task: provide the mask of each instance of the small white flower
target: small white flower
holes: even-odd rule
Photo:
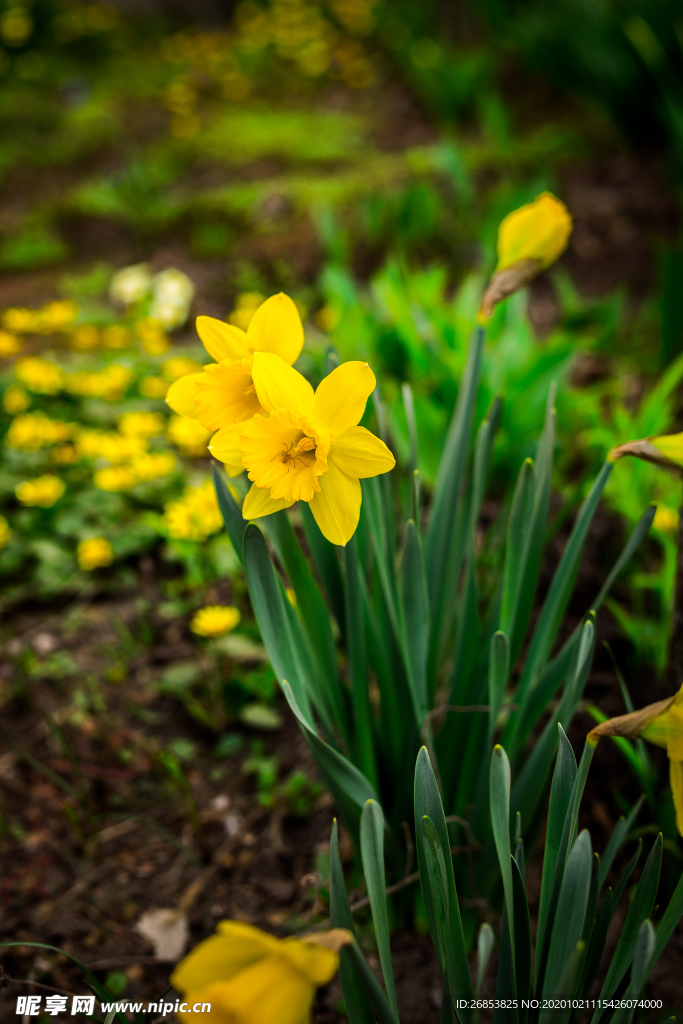
[[[109,289],[109,293],[112,300],[120,302],[125,305],[129,305],[139,301],[150,293],[152,286],[152,278],[147,264],[141,263],[123,268],[112,277]]]
[[[186,274],[174,268],[169,268],[153,276],[153,301],[150,310],[150,316],[157,320],[168,330],[182,326],[186,321],[195,291],[194,284]]]

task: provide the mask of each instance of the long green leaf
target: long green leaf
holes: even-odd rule
[[[523,587],[531,536],[536,485],[533,462],[527,458],[522,464],[514,493],[508,526],[505,550],[500,617],[500,629],[509,637],[515,635],[519,602]]]
[[[587,997],[591,990],[600,965],[606,942],[608,930],[611,921],[614,904],[612,890],[608,889],[605,895],[594,923],[577,990],[577,996]]]
[[[631,1024],[635,1013],[637,998],[642,990],[649,972],[649,964],[655,947],[655,931],[651,921],[647,919],[641,923],[637,933],[634,950],[631,980],[623,998],[634,1003],[631,1007],[625,1007],[617,1012],[612,1019],[617,1024]]]
[[[421,847],[427,875],[421,881],[423,891],[428,890],[433,911],[440,947],[443,953],[444,971],[444,986],[450,994],[456,990],[455,969],[449,925],[449,887],[446,866],[437,831],[429,816],[424,815],[421,822]]]
[[[501,631],[497,631],[491,639],[489,654],[488,683],[489,717],[489,743],[493,739],[497,719],[509,673],[509,644],[507,635]]]
[[[486,970],[495,942],[495,933],[489,922],[483,922],[479,929],[477,939],[477,973],[475,991],[479,994],[485,975]]]
[[[361,815],[360,834],[361,854],[380,961],[388,999],[393,1011],[397,1014],[397,1006],[390,947],[388,918],[385,892],[384,843],[384,819],[381,807],[377,801],[370,799],[364,804]]]
[[[557,996],[565,993],[573,993],[577,985],[585,955],[585,943],[580,939],[570,953],[564,973],[556,991]],[[560,1008],[559,1013],[553,1009],[547,1007],[541,1011],[539,1018],[539,1024],[567,1024],[572,1015],[572,1003],[568,999],[564,1006]]]
[[[240,561],[243,562],[243,538],[247,523],[244,519],[240,509],[231,494],[215,462],[212,465],[212,475],[218,503],[223,520],[234,549]]]
[[[620,904],[622,897],[633,872],[642,854],[643,844],[642,838],[639,838],[637,844],[635,852],[620,877],[614,889],[613,896],[613,904],[615,908]]]
[[[299,507],[306,536],[315,563],[323,583],[328,598],[341,633],[345,635],[344,600],[344,589],[342,575],[336,548],[321,533],[307,502],[300,502]]]
[[[347,644],[349,659],[349,672],[351,680],[353,696],[353,710],[357,756],[362,771],[377,787],[377,770],[373,737],[371,708],[369,692],[369,668],[367,659],[362,595],[360,585],[356,540],[353,536],[344,548],[346,586],[345,590],[346,598],[345,614],[347,629]]]
[[[615,856],[621,846],[626,839],[644,801],[642,795],[636,802],[626,818],[620,817],[611,834],[601,859],[599,883],[600,889],[605,884]]]
[[[389,1004],[374,974],[363,956],[358,944],[355,940],[348,948],[351,960],[371,1000],[378,1018],[379,1024],[399,1024],[399,1019]],[[357,1024],[354,1020],[350,1024]]]
[[[492,829],[500,866],[504,889],[511,945],[513,968],[515,953],[514,916],[514,902],[510,832],[510,766],[506,753],[500,745],[496,745],[492,751],[490,767],[490,804]]]
[[[619,940],[600,994],[600,1000],[612,999],[633,958],[637,933],[643,921],[651,917],[660,877],[663,842],[661,832],[657,837],[647,861],[626,917]],[[604,1012],[604,1008],[597,1008],[591,1019],[591,1024],[597,1024]]]
[[[375,1019],[371,1001],[348,949],[344,947],[340,952],[339,974],[346,1007],[351,1024],[374,1024]],[[330,920],[333,928],[345,928],[355,936],[356,932],[348,900],[338,846],[338,831],[336,818],[334,819],[330,844]]]
[[[648,965],[648,975],[652,970],[676,928],[683,917],[683,873],[663,915],[656,933],[656,940],[652,956]]]
[[[400,566],[400,601],[402,625],[401,638],[417,727],[421,728],[428,710],[427,663],[429,632],[429,606],[421,543],[415,523],[410,519],[405,526]]]
[[[558,994],[573,995],[571,991],[563,992],[561,985],[583,932],[589,893],[592,855],[589,832],[583,831],[574,844],[567,861],[562,881],[552,933],[543,985],[543,996],[548,997]]]
[[[504,902],[497,978],[496,983],[496,996],[497,1004],[494,1009],[494,1024],[518,1024],[518,1007],[516,987],[514,949],[511,940],[511,933],[513,929],[508,918],[507,904]]]
[[[515,956],[515,981],[517,998],[521,1000],[529,998],[531,987],[531,965],[532,957],[530,919],[525,887],[523,877],[517,861],[513,858],[511,863],[513,882],[514,914]],[[520,1009],[520,1022],[524,1021],[527,1015],[525,1011]]]

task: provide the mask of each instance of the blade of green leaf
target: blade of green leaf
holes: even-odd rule
[[[345,946],[340,952],[339,975],[350,1024],[374,1024],[375,1017],[367,991],[351,958],[349,951]],[[348,900],[338,846],[338,831],[336,818],[334,819],[330,844],[330,920],[333,928],[346,928],[356,937],[355,928]]]
[[[577,996],[587,997],[591,990],[596,977],[604,950],[609,926],[611,921],[614,904],[612,890],[608,889],[605,895],[594,923],[577,990]]]
[[[683,917],[683,873],[674,892],[657,929],[654,950],[648,966],[647,975],[651,972],[677,926]]]
[[[613,896],[613,904],[616,909],[620,902],[632,874],[642,854],[643,844],[642,838],[638,838],[636,849],[632,857],[615,886]]]
[[[399,572],[399,589],[402,627],[401,634],[403,652],[411,693],[417,728],[421,728],[427,713],[428,705],[427,674],[427,661],[429,630],[429,611],[426,581],[420,538],[414,522],[410,519],[405,527]]]
[[[523,587],[531,535],[536,486],[533,462],[528,457],[522,464],[513,497],[507,532],[504,561],[500,618],[500,629],[508,636],[513,636],[515,632],[519,601]]]
[[[480,926],[477,938],[477,976],[475,990],[476,994],[479,994],[484,978],[486,970],[495,942],[495,933],[489,922],[485,922]]]
[[[511,941],[511,933],[513,929],[508,918],[507,904],[504,903],[497,977],[496,982],[496,1004],[494,1008],[494,1024],[518,1024],[518,1004],[516,989],[514,948]]]
[[[599,884],[601,890],[606,881],[616,854],[628,835],[644,801],[645,797],[641,796],[631,810],[626,818],[620,817],[611,834],[601,860]]]
[[[379,1024],[399,1024],[399,1019],[389,1004],[374,974],[364,958],[356,941],[347,947],[349,951],[350,958],[364,985],[376,1012]],[[353,1020],[350,1024],[357,1024]]]
[[[530,921],[529,912],[524,881],[519,866],[513,858],[511,863],[513,884],[515,955],[515,981],[517,998],[521,1000],[529,998],[531,987],[531,965],[532,955]],[[521,1023],[526,1017],[526,1013],[522,1010],[519,1015]]]
[[[498,714],[502,700],[509,673],[509,644],[507,635],[501,631],[497,631],[491,639],[489,654],[488,685],[489,711],[489,743],[493,738]]]
[[[335,547],[321,533],[307,502],[300,502],[299,507],[306,536],[315,563],[323,583],[328,598],[341,633],[345,635],[344,600],[344,588],[341,570]]]
[[[421,883],[423,894],[428,891],[434,914],[434,918],[440,946],[443,954],[445,985],[450,993],[455,991],[456,982],[449,923],[449,888],[446,867],[438,835],[433,823],[426,814],[420,823],[421,831],[421,847],[426,871],[424,879],[421,874]]]
[[[655,940],[655,931],[651,921],[647,919],[641,923],[636,936],[633,958],[632,973],[631,980],[624,996],[627,1003],[630,999],[634,1005],[617,1011],[612,1020],[621,1024],[631,1024],[635,1013],[637,998],[643,989],[649,970],[649,964],[654,950]]]
[[[377,769],[373,737],[372,718],[369,691],[369,669],[366,650],[363,606],[362,595],[360,587],[356,540],[353,536],[344,549],[346,606],[345,611],[347,630],[347,644],[349,659],[349,671],[352,687],[356,747],[359,765],[367,778],[377,787]]]
[[[585,955],[585,943],[580,939],[570,954],[565,971],[556,991],[557,996],[575,992]],[[539,1024],[567,1024],[572,1015],[572,1008],[571,1001],[567,1000],[568,1005],[561,1007],[559,1013],[555,1010],[547,1008],[541,1011],[539,1018]]]
[[[510,766],[506,753],[500,745],[496,745],[492,752],[490,766],[490,800],[491,822],[503,882],[508,920],[513,968],[515,955],[514,914],[514,901],[511,860],[510,827]]]
[[[217,464],[212,462],[212,477],[219,507],[225,526],[235,551],[240,561],[243,562],[243,536],[248,523],[244,519],[239,507],[230,493]]]
[[[583,933],[589,894],[592,854],[589,833],[584,829],[574,844],[568,857],[562,880],[555,919],[559,926],[553,926],[543,986],[543,997],[558,995],[573,995],[573,990],[563,990],[561,985]],[[578,981],[578,968],[574,979]]]
[[[390,947],[388,918],[385,891],[386,887],[384,861],[384,819],[381,807],[377,801],[370,799],[364,804],[361,815],[360,834],[361,855],[380,960],[387,996],[394,1013],[398,1014]]]

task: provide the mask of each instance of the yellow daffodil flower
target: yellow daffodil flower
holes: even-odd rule
[[[98,568],[108,566],[115,560],[111,544],[107,539],[100,537],[93,537],[81,541],[77,548],[77,559],[80,569],[84,571],[92,571]]]
[[[345,545],[358,525],[362,494],[359,480],[391,471],[396,461],[384,442],[359,425],[367,400],[377,383],[368,363],[353,361],[340,365],[322,381],[315,392],[307,380],[278,356],[270,353],[256,353],[253,358],[253,379],[257,399],[266,415],[257,413],[249,422],[220,430],[208,448],[219,459],[235,465],[240,458],[253,484],[245,499],[242,511],[244,519],[255,519],[288,507],[300,500],[308,502],[321,532],[332,544]]]
[[[66,487],[62,480],[51,474],[45,474],[39,477],[16,484],[15,493],[19,501],[25,506],[47,508],[53,506],[64,494]]]
[[[610,719],[596,726],[588,736],[589,742],[596,743],[601,736],[618,736],[633,739],[641,737],[665,749],[670,760],[670,779],[676,815],[676,825],[679,833],[683,836],[683,685],[672,698],[658,701],[637,711]]]
[[[209,638],[216,638],[225,635],[233,630],[240,621],[240,611],[234,606],[226,606],[216,605],[204,607],[197,611],[190,624],[190,630],[197,635]]]
[[[193,1020],[192,1006],[208,1002],[212,1008],[203,1018],[215,1024],[309,1024],[311,1008],[317,987],[330,983],[338,968],[338,951],[352,940],[351,934],[342,928],[303,937],[280,940],[246,923],[235,921],[219,922],[217,933],[198,945],[176,968],[170,980],[183,997],[178,1019],[186,1024]]]
[[[516,291],[528,285],[535,275],[556,261],[566,248],[572,229],[572,219],[564,203],[547,191],[537,196],[533,202],[525,205],[507,215],[500,224],[497,244],[498,264],[483,298],[478,319],[483,323],[489,319],[496,304]]]
[[[683,432],[671,435],[654,436],[629,442],[615,447],[610,452],[608,457],[611,462],[626,456],[633,456],[670,469],[683,469]]]
[[[287,295],[281,293],[268,299],[255,311],[246,331],[234,325],[206,316],[197,317],[197,331],[207,351],[217,362],[204,367],[202,373],[190,373],[179,378],[168,390],[166,401],[176,413],[195,418],[209,431],[214,432],[244,424],[257,414],[265,411],[256,394],[252,374],[254,354],[258,352],[274,353],[290,366],[297,360],[303,346],[304,336],[302,323],[295,304]],[[243,472],[240,456],[235,463],[225,460],[228,475],[235,476]]]

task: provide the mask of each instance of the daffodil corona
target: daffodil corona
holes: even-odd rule
[[[613,736],[634,739],[641,737],[665,749],[670,760],[670,778],[676,817],[676,825],[679,833],[683,836],[683,684],[673,697],[656,702],[641,709],[625,715],[609,719],[592,730],[588,738],[590,742],[596,743],[601,736]]]
[[[217,933],[198,945],[177,967],[172,976],[172,983],[183,996],[183,1004],[188,1006],[188,1012],[178,1011],[178,1017],[184,1024],[194,1019],[190,1009],[197,1003],[210,1004],[211,1010],[203,1017],[214,1024],[309,1024],[311,1008],[316,989],[332,980],[338,968],[338,950],[353,940],[350,933],[341,928],[305,937],[280,940],[246,923],[235,921],[219,922]]]
[[[270,353],[255,353],[253,360],[253,379],[257,399],[263,410],[247,423],[221,432],[209,446],[212,453],[229,464],[242,464],[253,484],[245,499],[242,511],[244,519],[256,519],[290,506],[300,500],[308,502],[321,532],[332,544],[345,545],[358,525],[362,495],[359,480],[391,471],[396,460],[385,444],[365,428],[358,425],[376,383],[374,374],[366,363],[354,361],[340,365],[322,381],[315,392],[306,379],[278,356]]]
[[[204,367],[201,373],[190,373],[179,378],[168,390],[166,401],[176,413],[197,419],[208,431],[218,432],[213,441],[220,447],[224,439],[223,431],[245,425],[252,417],[265,411],[257,395],[252,374],[255,353],[274,353],[286,364],[291,366],[299,356],[304,342],[303,328],[295,303],[286,295],[281,293],[267,299],[255,312],[246,330],[207,316],[197,317],[197,331],[207,351],[217,362]],[[239,456],[236,462],[225,461],[228,474],[235,477],[245,469]]]

